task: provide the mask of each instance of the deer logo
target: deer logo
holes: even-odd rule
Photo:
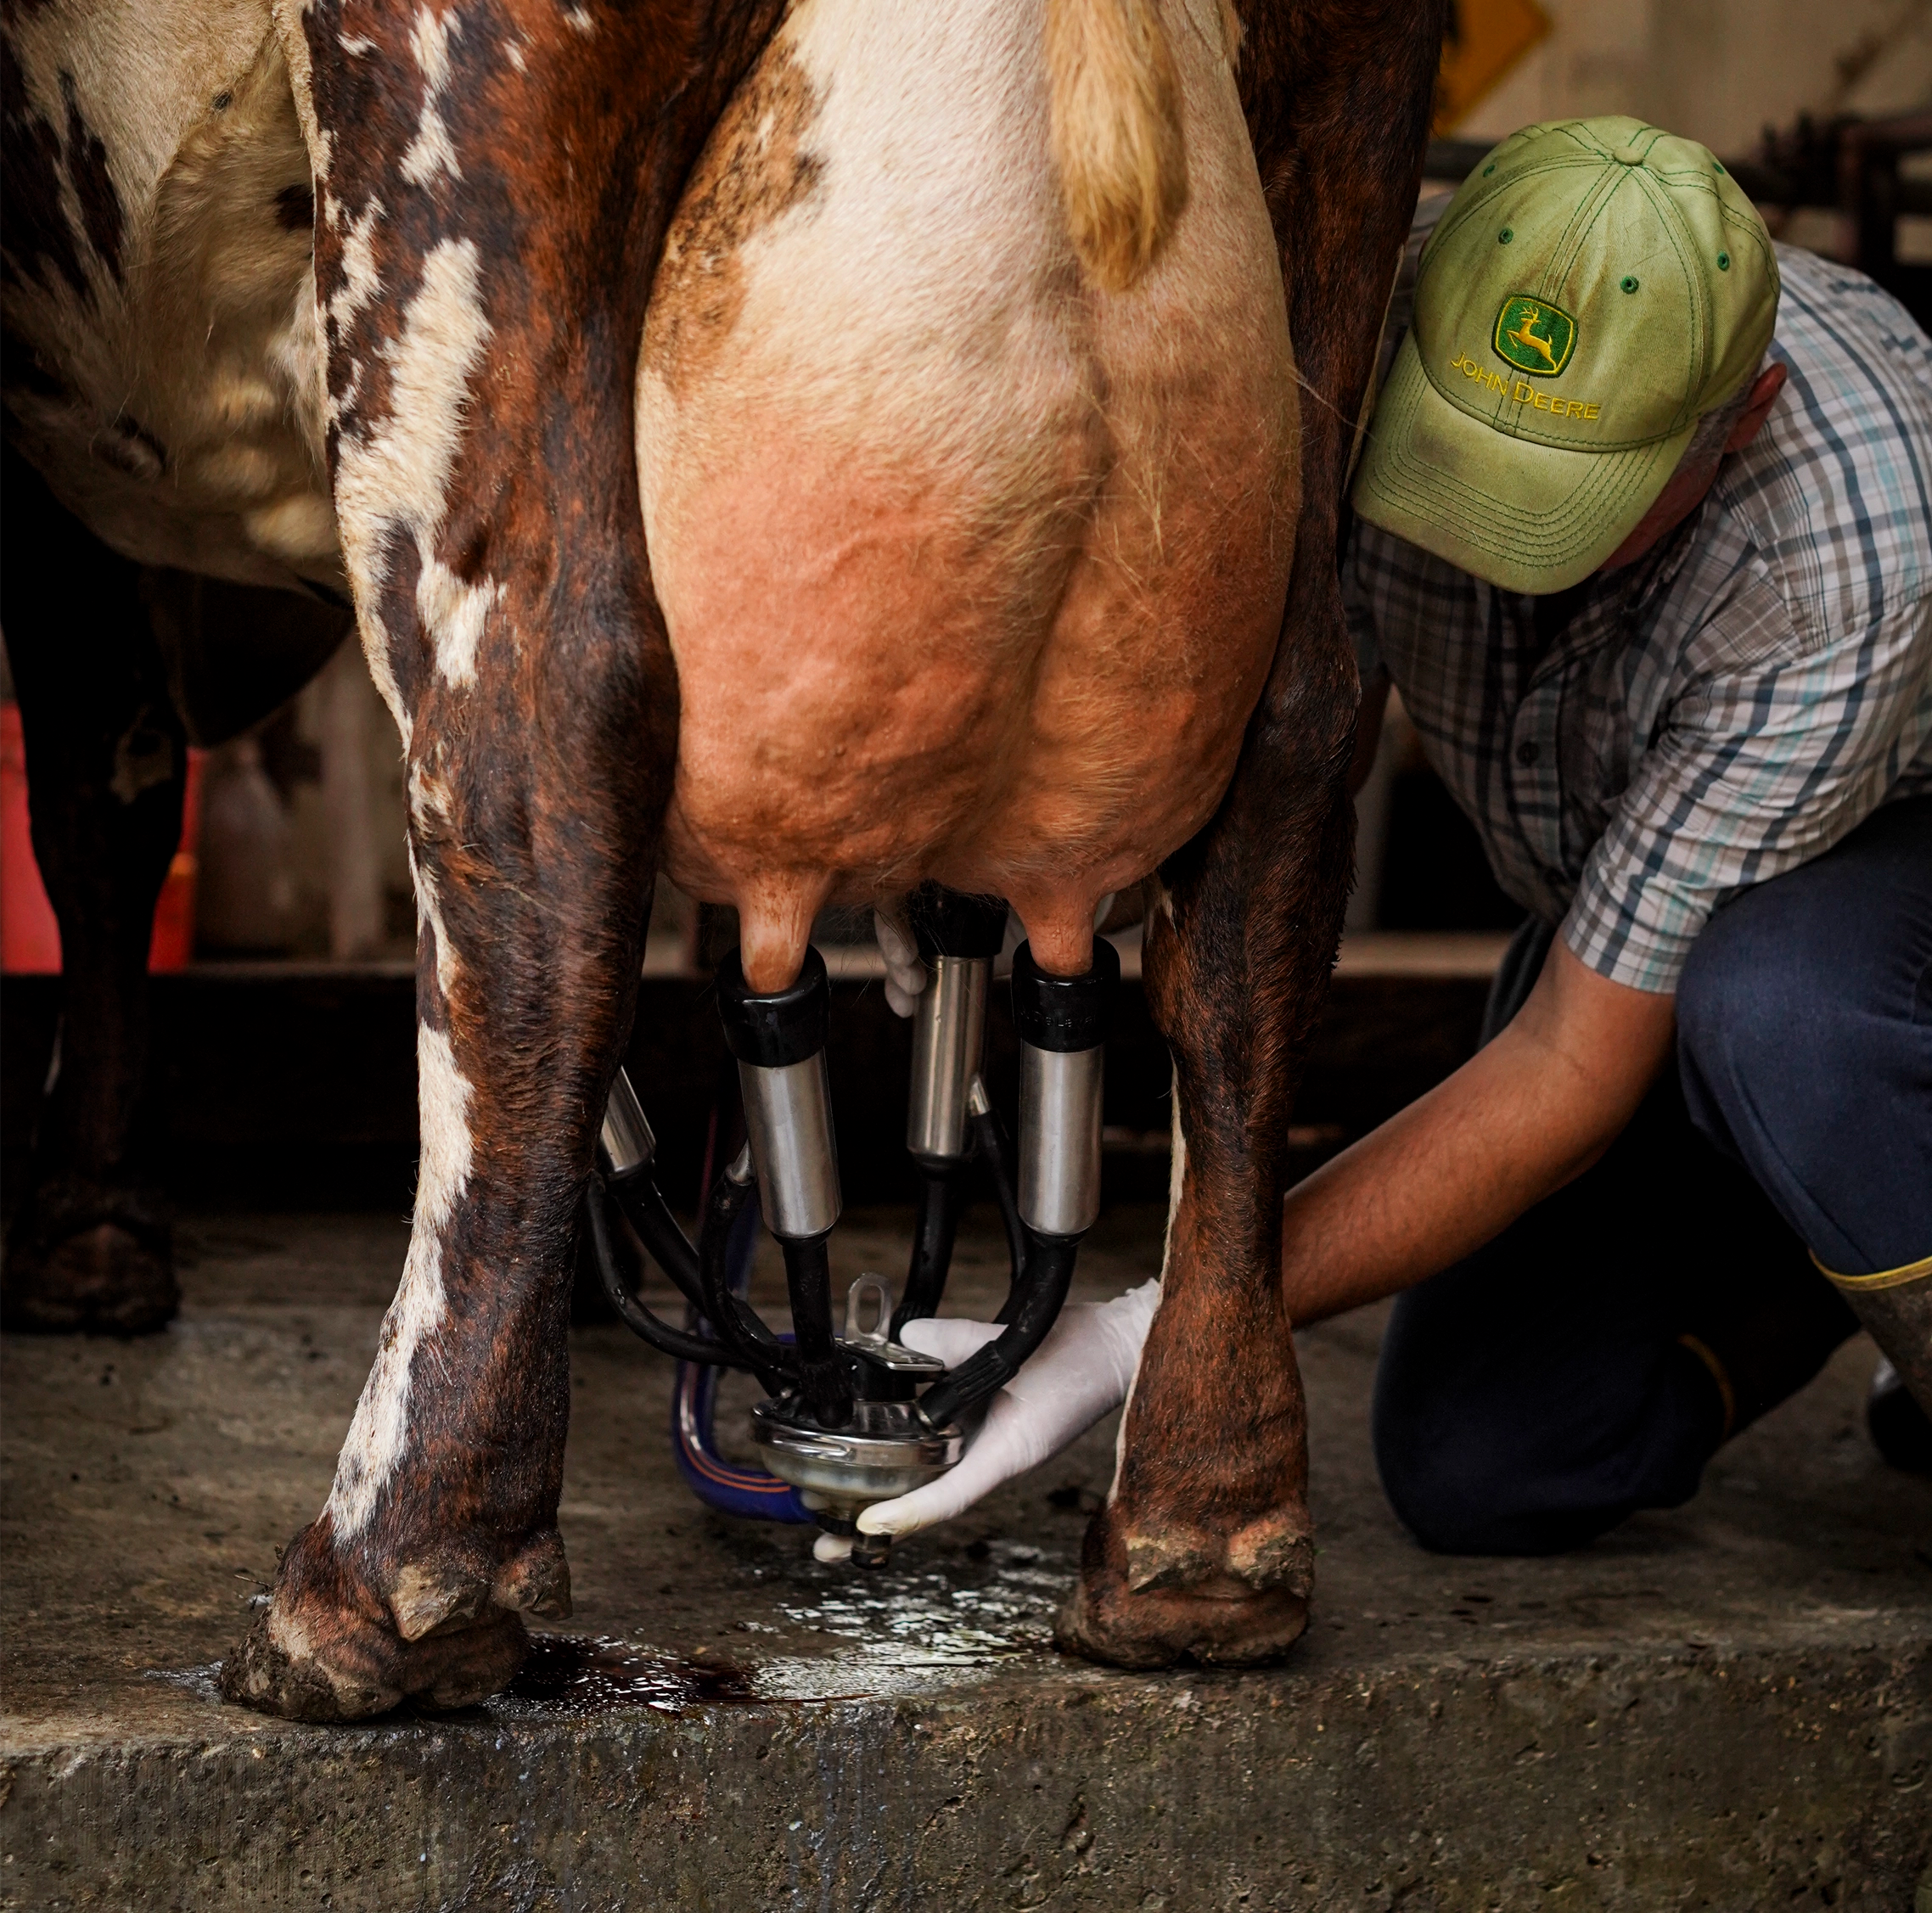
[[[1538,353],[1552,372],[1555,370],[1555,356],[1551,346],[1546,339],[1529,329],[1541,314],[1537,308],[1530,307],[1516,328],[1505,334],[1526,350]]]
[[[1497,316],[1494,334],[1494,349],[1507,362],[1535,376],[1551,377],[1559,374],[1569,362],[1576,339],[1576,323],[1573,317],[1554,305],[1530,295],[1514,294],[1506,299]]]

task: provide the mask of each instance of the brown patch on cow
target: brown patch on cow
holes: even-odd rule
[[[314,205],[312,188],[307,182],[284,186],[277,195],[274,202],[278,222],[282,229],[288,232],[309,232],[313,225]]]
[[[694,174],[671,231],[653,285],[643,348],[644,362],[675,392],[683,392],[713,364],[736,323],[744,297],[741,249],[752,234],[808,199],[820,180],[823,162],[803,145],[821,104],[809,77],[787,44],[777,42],[733,98]]]

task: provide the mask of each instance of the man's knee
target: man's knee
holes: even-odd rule
[[[1811,1077],[1811,1059],[1831,1048],[1839,1012],[1831,991],[1820,990],[1803,926],[1784,922],[1760,897],[1748,893],[1710,920],[1693,946],[1678,985],[1676,1007],[1681,1062],[1729,1114],[1734,1104],[1763,1108],[1768,1102],[1785,1105],[1783,1085]]]
[[[1818,1247],[1812,1208],[1843,1180],[1846,1081],[1863,1079],[1874,1095],[1884,1080],[1884,1018],[1846,973],[1847,955],[1811,914],[1778,909],[1774,885],[1742,896],[1711,920],[1692,950],[1677,992],[1678,1057],[1686,1100],[1693,1123],[1721,1149],[1744,1163],[1800,1233]]]
[[[1583,1545],[1619,1523],[1628,1507],[1567,1506],[1560,1484],[1543,1478],[1537,1430],[1522,1425],[1508,1391],[1463,1388],[1452,1377],[1398,1360],[1391,1364],[1386,1352],[1376,1382],[1372,1427],[1375,1456],[1384,1492],[1399,1518],[1424,1548],[1445,1554],[1530,1556],[1559,1552]]]

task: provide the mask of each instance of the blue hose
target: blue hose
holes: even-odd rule
[[[671,1405],[671,1432],[677,1465],[687,1485],[701,1501],[719,1512],[744,1518],[809,1525],[815,1520],[793,1486],[760,1469],[742,1467],[724,1459],[716,1450],[714,1430],[716,1397],[721,1371],[713,1366],[681,1362],[677,1365]],[[761,1226],[759,1210],[755,1198],[737,1217],[727,1249],[727,1276],[733,1294],[746,1295]]]

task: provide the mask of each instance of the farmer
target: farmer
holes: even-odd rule
[[[1873,1401],[1873,1429],[1893,1459],[1924,1461],[1932,1391],[1932,345],[1899,305],[1859,273],[1772,241],[1757,212],[1705,148],[1625,117],[1528,127],[1498,146],[1437,218],[1419,215],[1384,341],[1390,366],[1352,491],[1356,522],[1343,575],[1365,675],[1358,767],[1365,774],[1392,684],[1432,765],[1479,830],[1499,884],[1528,912],[1494,984],[1480,1051],[1447,1080],[1296,1187],[1284,1205],[1283,1298],[1298,1325],[1397,1293],[1375,1386],[1374,1443],[1386,1492],[1418,1540],[1446,1552],[1536,1554],[1579,1546],[1638,1510],[1682,1504],[1721,1444],[1807,1383],[1862,1320],[1895,1366]],[[901,1533],[946,1517],[1062,1445],[1122,1398],[1154,1298],[1146,1291],[1068,1315],[954,1473],[862,1522]],[[974,1324],[912,1324],[906,1338],[958,1360]]]

